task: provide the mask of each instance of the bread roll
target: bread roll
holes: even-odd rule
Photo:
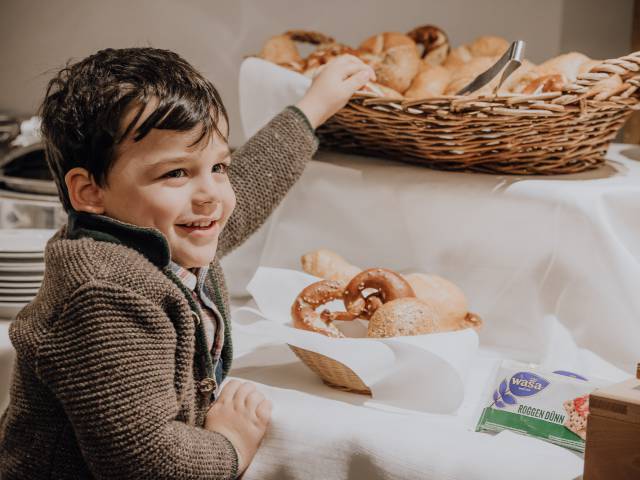
[[[524,58],[521,64],[505,81],[501,86],[499,92],[502,93],[520,93],[531,81],[537,77],[536,65]]]
[[[290,68],[298,71],[302,70],[303,61],[293,40],[286,34],[282,34],[271,37],[264,45],[259,55],[259,57],[276,64]]]
[[[359,49],[376,55],[382,55],[387,50],[397,47],[410,47],[417,51],[416,43],[408,36],[404,34],[396,32],[384,32],[370,37],[361,43]]]
[[[369,321],[367,336],[374,338],[385,338],[397,336],[405,336],[455,331],[467,328],[473,328],[477,329],[482,326],[482,321],[475,315],[468,313],[463,317],[454,321],[442,314],[435,302],[426,301],[418,297],[403,297],[383,304],[374,312]]]
[[[538,76],[557,74],[564,76],[564,81],[568,83],[575,81],[580,71],[582,65],[590,61],[590,58],[581,53],[572,52],[566,54],[560,55],[545,62],[538,66],[537,70]]]
[[[519,80],[517,85],[514,86],[512,91],[517,93],[534,94],[542,92],[559,91],[566,85],[575,81],[578,75],[590,69],[593,65],[588,57],[580,53],[573,52],[555,57],[526,72]]]
[[[347,54],[357,56],[359,52],[346,45],[340,44],[335,42],[330,44],[322,44],[315,50],[309,54],[305,60],[307,70],[311,69],[315,69],[326,64],[334,58]]]
[[[393,89],[403,94],[409,87],[418,70],[420,61],[416,45],[414,41],[406,35],[394,32],[387,32],[371,37],[364,41],[358,49],[362,52],[361,58],[367,62],[375,71],[378,83]]]
[[[469,51],[473,57],[500,57],[508,50],[510,43],[504,38],[496,36],[480,36],[467,46]]]
[[[362,90],[372,93],[379,97],[384,98],[397,100],[401,100],[405,97],[402,94],[391,88],[381,84],[374,82],[368,82],[363,88]]]
[[[397,336],[406,336],[433,333],[439,331],[438,314],[430,305],[415,297],[405,297],[388,302],[379,307],[374,313],[369,322],[367,336],[374,338],[385,338]]]
[[[439,325],[449,330],[456,330],[461,328],[465,328],[465,319],[468,312],[468,305],[464,294],[460,288],[443,277],[418,273],[413,273],[404,276],[415,292],[416,297],[429,304],[434,310],[437,315]]]
[[[471,60],[461,67],[452,72],[451,79],[445,90],[445,95],[454,95],[460,90],[465,87],[475,79],[479,75],[491,67],[497,60],[497,58],[485,57],[478,57]],[[490,95],[499,81],[499,76],[496,76],[491,82],[480,89],[470,94],[471,96]]]
[[[441,65],[446,58],[450,49],[449,41],[445,32],[441,29],[432,25],[425,25],[414,29],[406,34],[415,41],[419,48],[422,46],[422,53],[420,54],[422,61],[434,65]]]
[[[537,78],[532,81],[523,89],[522,93],[529,95],[546,92],[556,92],[561,91],[565,83],[563,75],[557,74],[551,74],[549,75],[544,75]]]
[[[301,257],[301,262],[303,270],[307,273],[326,280],[331,280],[342,281],[346,284],[355,276],[362,271],[361,269],[351,264],[338,254],[328,249],[320,249],[307,253]]]
[[[466,46],[459,46],[459,47],[452,49],[449,54],[443,62],[443,66],[451,70],[454,70],[461,67],[470,61],[473,57],[471,53]]]
[[[503,38],[495,36],[481,36],[469,44],[460,46],[451,50],[451,51],[443,63],[443,66],[453,70],[457,69],[470,62],[472,59],[482,57],[497,57],[496,60],[503,55],[510,45],[508,41]]]
[[[437,97],[443,95],[446,88],[450,81],[451,76],[451,72],[447,69],[439,65],[432,65],[428,63],[422,62],[421,70],[413,80],[410,87],[405,93],[405,97],[409,99],[425,99],[433,97]]]

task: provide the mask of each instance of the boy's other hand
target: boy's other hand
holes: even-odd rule
[[[256,390],[255,385],[249,382],[241,382],[237,380],[230,380],[223,388],[218,399],[211,407],[207,413],[204,426],[207,430],[219,432],[229,439],[235,448],[238,455],[239,469],[238,474],[244,472],[252,460],[266,431],[271,415],[272,403]]]
[[[372,68],[353,55],[346,54],[332,59],[314,79],[306,94],[296,105],[308,118],[314,129],[322,124],[344,106],[355,92],[364,86],[367,82],[375,80],[375,74]]]

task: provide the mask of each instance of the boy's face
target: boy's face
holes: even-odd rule
[[[208,265],[215,256],[219,236],[235,206],[236,199],[227,174],[230,163],[230,151],[225,140],[214,134],[208,142],[206,137],[198,144],[190,147],[200,134],[200,125],[188,132],[153,129],[140,141],[134,142],[130,135],[119,145],[114,164],[108,175],[108,185],[103,191],[104,215],[139,226],[156,228],[164,234],[170,246],[172,260],[186,268],[198,267]],[[135,112],[129,112],[124,119],[125,124],[133,118]],[[143,112],[138,125],[146,118],[147,112]]]

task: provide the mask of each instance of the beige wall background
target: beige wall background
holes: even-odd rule
[[[431,23],[447,30],[453,46],[470,41],[481,34],[496,34],[511,39],[524,39],[527,43],[526,56],[536,63],[563,52],[579,50],[594,58],[613,58],[627,53],[630,49],[633,0],[357,0],[353,1],[273,0],[241,0],[237,1],[173,0],[0,0],[0,110],[16,114],[30,114],[36,111],[49,78],[69,60],[78,60],[100,49],[109,47],[150,46],[174,50],[202,71],[220,91],[231,116],[231,145],[236,146],[244,141],[239,119],[237,78],[243,56],[259,51],[263,42],[271,35],[294,28],[322,31],[348,44],[357,44],[372,34],[384,31],[406,31],[416,26]]]

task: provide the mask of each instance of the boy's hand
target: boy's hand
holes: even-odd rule
[[[314,129],[319,126],[344,106],[355,92],[364,86],[367,82],[376,80],[373,69],[355,56],[346,54],[332,59],[314,79],[306,94],[296,105],[308,118]]]
[[[238,474],[242,473],[251,462],[266,431],[271,415],[271,403],[259,392],[252,383],[230,380],[223,388],[219,397],[207,413],[204,426],[207,430],[219,432],[229,439],[234,446],[238,455],[239,469]]]

